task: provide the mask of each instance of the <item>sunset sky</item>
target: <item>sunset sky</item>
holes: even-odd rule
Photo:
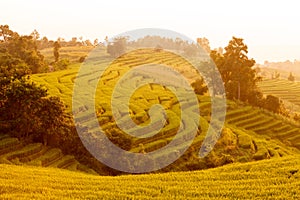
[[[74,36],[93,40],[97,38],[101,41],[106,35],[110,37],[129,30],[141,28],[158,28],[169,29],[183,34],[195,40],[198,37],[205,37],[209,39],[212,49],[220,46],[225,47],[232,36],[243,37],[249,48],[249,56],[260,62],[267,60],[271,61],[300,60],[300,9],[296,0],[275,1],[257,1],[259,0],[245,1],[229,0],[223,1],[211,0],[203,1],[199,0],[173,1],[156,0],[146,1],[139,0],[125,1],[108,0],[106,1],[97,1],[91,0],[79,1],[75,0],[71,1],[53,0],[49,1],[27,0],[25,1],[7,0],[0,3],[0,24],[8,24],[12,30],[19,32],[21,34],[30,34],[35,28],[42,36],[46,36],[50,39],[56,39],[62,37],[69,41]]]

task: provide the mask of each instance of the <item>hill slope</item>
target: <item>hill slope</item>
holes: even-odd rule
[[[0,165],[0,199],[74,199],[78,198],[83,199],[131,199],[135,198],[140,199],[205,199],[209,198],[218,199],[300,199],[300,156],[294,156],[242,164],[233,164],[213,169],[199,171],[158,174],[140,175],[130,175],[115,177],[103,177],[90,175],[63,170],[46,168],[22,166]]]
[[[299,113],[300,109],[300,83],[298,82],[292,82],[287,80],[281,79],[266,79],[264,80],[258,84],[260,88],[265,95],[273,95],[278,97],[285,102],[285,105],[291,110]]]
[[[288,120],[260,109],[238,104],[228,101],[226,121],[225,129],[221,139],[214,150],[215,156],[211,155],[210,159],[212,163],[208,167],[205,159],[204,166],[200,166],[203,162],[198,160],[198,151],[207,131],[210,119],[211,107],[210,97],[205,96],[198,96],[200,104],[200,109],[201,117],[200,121],[201,129],[191,148],[187,152],[186,156],[172,166],[180,170],[187,170],[218,166],[229,162],[258,160],[275,157],[280,157],[300,152],[295,147],[300,149],[300,130],[298,124],[294,124]],[[150,107],[155,104],[160,104],[168,111],[167,113],[172,121],[163,129],[162,133],[146,139],[132,139],[131,151],[138,152],[144,151],[149,152],[158,149],[167,144],[173,139],[178,127],[178,118],[180,114],[178,102],[172,93],[163,86],[149,84],[135,92],[131,99],[129,107],[132,119],[138,124],[149,122],[148,112]],[[116,132],[116,124],[113,119],[110,105],[113,88],[120,77],[134,66],[144,64],[150,62],[160,62],[178,69],[183,74],[192,79],[194,72],[188,69],[188,65],[185,61],[176,57],[171,53],[165,52],[152,52],[142,51],[144,56],[153,55],[152,60],[140,59],[135,52],[129,54],[127,58],[120,57],[117,61],[110,64],[110,68],[106,70],[98,84],[96,99],[96,110],[99,122],[109,134]],[[71,69],[45,74],[37,74],[31,77],[33,80],[44,85],[49,89],[49,94],[61,97],[71,111],[73,86],[77,74],[78,68],[75,67]],[[132,77],[130,84],[136,80],[136,83],[151,79],[144,73],[140,73]],[[99,66],[105,66],[108,64],[104,58],[103,62],[88,66],[93,72],[100,71]],[[99,78],[96,73],[85,74],[85,79],[90,81],[87,84]],[[101,48],[99,54],[106,58],[105,52]],[[82,116],[83,121],[89,120],[89,116]],[[197,108],[188,107],[187,109],[192,110]],[[161,155],[161,159],[165,157],[169,155]],[[92,133],[94,129],[88,131]],[[190,166],[186,167],[188,162]]]

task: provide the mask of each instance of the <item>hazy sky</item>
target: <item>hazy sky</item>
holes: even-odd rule
[[[280,61],[300,59],[300,8],[298,1],[287,0],[283,1],[253,0],[204,0],[187,0],[183,1],[151,0],[146,1],[138,0],[125,0],[121,1],[111,0],[100,1],[92,0],[87,0],[81,1],[75,0],[69,1],[65,0],[27,0],[23,1],[9,0],[3,0],[0,4],[0,24],[8,24],[12,30],[16,31],[22,34],[30,34],[35,28],[42,35],[54,40],[60,37],[70,40],[73,36],[86,38],[93,40],[97,38],[102,41],[106,35],[110,37],[129,30],[141,28],[160,28],[169,29],[183,34],[193,39],[200,37],[207,37],[212,47],[226,46],[232,36],[243,37],[249,48],[249,55],[259,62],[266,60],[273,61]]]

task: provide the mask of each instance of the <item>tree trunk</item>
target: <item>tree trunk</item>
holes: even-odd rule
[[[240,100],[240,82],[238,80],[238,100]]]

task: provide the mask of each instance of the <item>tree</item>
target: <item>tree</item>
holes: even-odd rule
[[[211,49],[210,50],[209,40],[208,39],[204,37],[205,38],[197,38],[197,43],[208,53],[210,53]]]
[[[267,95],[266,100],[265,98],[264,108],[275,113],[281,113],[282,102],[281,102],[279,98],[272,95]]]
[[[189,45],[184,48],[184,54],[188,57],[193,57],[197,55],[198,50],[196,45],[192,44]]]
[[[292,74],[292,72],[290,72],[288,79],[290,81],[294,82],[295,80],[295,78]]]
[[[48,38],[44,36],[40,41],[38,45],[40,46],[38,46],[39,48],[40,49],[48,48],[49,47],[49,43]]]
[[[104,40],[105,40],[106,45],[108,46],[109,42],[108,36],[106,36]]]
[[[280,74],[277,70],[275,71],[274,72],[271,76],[271,79],[279,79],[280,78]]]
[[[96,38],[93,43],[94,46],[97,46],[98,44],[99,43],[97,38]]]
[[[83,45],[83,37],[81,36],[79,37],[80,43],[78,44]]]
[[[252,96],[258,92],[257,82],[261,80],[261,78],[257,76],[254,68],[255,60],[247,58],[248,49],[247,45],[244,44],[243,39],[239,38],[233,37],[226,48],[224,54],[219,53],[216,51],[211,51],[210,55],[213,60],[217,66],[220,72],[225,86],[226,94],[229,99],[235,99],[243,101],[248,101],[253,100]]]
[[[59,41],[55,41],[53,45],[53,49],[54,47],[53,52],[55,60],[55,62],[58,62],[59,58],[59,50],[61,47],[60,42]]]
[[[202,95],[208,91],[208,89],[204,83],[203,79],[197,79],[196,81],[191,84],[191,85],[194,89],[194,92],[199,95]]]
[[[6,41],[7,43],[9,39],[13,37],[14,33],[14,32],[10,30],[8,25],[0,25],[0,40],[1,40],[5,43]]]
[[[84,41],[85,45],[88,46],[93,46],[93,45],[89,39],[88,39]]]
[[[205,83],[211,87],[210,95],[212,96],[219,95],[223,95],[224,92],[222,79],[218,78],[217,78],[219,73],[216,69],[214,62],[211,60],[207,61],[203,61],[199,63],[201,64],[199,65],[202,70],[203,76],[206,77],[205,81],[207,82]]]
[[[32,73],[38,73],[45,65],[44,58],[42,54],[38,51],[36,42],[33,38],[32,36],[21,36],[17,33],[10,30],[8,25],[1,25],[0,28],[0,51],[2,55],[3,58],[5,57],[8,58],[9,57],[16,61],[18,60],[19,65],[21,63],[28,66]],[[6,60],[7,62],[7,59],[3,59],[2,61],[2,62]]]
[[[5,90],[5,100],[2,100],[2,105],[0,109],[1,113],[0,122],[6,124],[6,132],[22,140],[28,139],[28,138],[42,142],[47,145],[49,140],[59,136],[59,140],[67,140],[68,134],[67,128],[72,121],[72,117],[66,113],[64,103],[57,97],[47,97],[47,90],[38,86],[34,83],[30,82],[25,77],[9,83]]]
[[[180,50],[183,43],[184,43],[182,39],[177,37],[176,39],[175,37],[175,42],[177,50]]]
[[[36,29],[34,29],[34,31],[29,35],[32,36],[33,40],[37,41],[40,37],[40,35]]]
[[[113,42],[109,44],[108,43],[107,50],[107,54],[108,52],[111,56],[115,57],[118,57],[124,53],[125,53],[126,49],[127,39],[126,37],[118,37],[120,38],[115,38]]]
[[[77,42],[77,37],[72,37],[71,42],[70,40],[71,46],[76,46]]]

